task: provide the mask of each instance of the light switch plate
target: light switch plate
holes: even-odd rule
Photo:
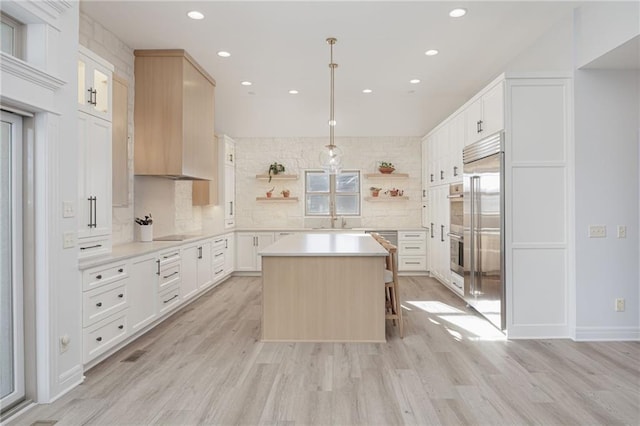
[[[618,225],[617,230],[617,238],[626,238],[627,236],[627,230],[625,225]]]
[[[76,243],[76,236],[75,232],[67,232],[63,234],[63,248],[70,248],[75,247]]]
[[[74,208],[74,203],[70,201],[64,201],[63,204],[63,218],[67,218],[74,217],[75,213]]]
[[[604,225],[590,225],[589,228],[589,235],[588,233],[589,238],[606,238],[606,226]]]

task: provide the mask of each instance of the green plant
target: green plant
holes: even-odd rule
[[[382,188],[376,187],[372,187],[374,186],[370,187],[370,190],[375,192],[379,192]]]
[[[270,165],[268,170],[269,178],[269,182],[271,182],[272,176],[280,173],[285,172],[285,166],[277,162],[275,162]]]
[[[395,168],[395,166],[390,162],[381,161],[379,167],[384,168]]]

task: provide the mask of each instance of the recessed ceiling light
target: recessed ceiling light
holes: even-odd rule
[[[412,84],[416,84],[420,83],[421,80],[417,79],[413,79],[409,81]]]
[[[449,16],[454,18],[458,18],[463,16],[467,13],[466,9],[462,8],[458,8],[454,9],[449,12]]]
[[[244,86],[251,86],[252,84],[252,82],[248,81],[242,81],[240,84]]]
[[[289,90],[288,93],[290,94],[295,95],[299,93],[298,90],[292,89],[293,90]]]
[[[194,10],[187,13],[187,16],[192,19],[196,20],[200,20],[204,19],[204,15],[201,12],[197,11]]]
[[[255,92],[251,91],[249,91],[248,94],[251,95],[255,95]]]
[[[438,50],[434,49],[430,49],[425,52],[425,55],[430,56],[434,56],[438,54],[439,52]]]
[[[218,50],[217,55],[224,58],[230,57],[232,55],[229,52],[225,51],[219,51]]]
[[[366,94],[368,94],[372,93],[372,89],[363,89],[362,92]]]

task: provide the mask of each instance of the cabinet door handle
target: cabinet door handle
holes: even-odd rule
[[[124,327],[124,325],[119,325],[118,328],[122,330]]]
[[[124,296],[123,292],[122,294],[121,292],[119,295],[118,293],[118,298],[123,298]]]
[[[175,295],[168,299],[163,301],[164,304],[168,303],[173,300],[177,298],[178,297],[180,296],[177,294],[175,294]]]
[[[444,225],[439,226],[441,227],[441,242],[442,242],[446,241],[444,239]]]
[[[98,302],[97,304],[96,302],[96,307],[102,307],[102,302]]]
[[[233,162],[233,154],[229,154],[229,161],[232,162]]]
[[[97,197],[94,196],[93,199],[94,206],[93,211],[94,216],[93,223],[93,227],[96,228],[97,226]]]
[[[96,245],[84,247],[81,247],[80,250],[86,250],[96,248],[102,247],[101,243]]]
[[[91,105],[97,105],[97,90],[93,89],[94,88],[90,88],[87,90],[89,93],[89,98],[87,102]]]
[[[96,341],[101,342],[102,341],[102,337],[98,337],[97,336]]]
[[[123,270],[125,269],[122,268],[118,269],[119,274],[120,273],[123,273],[125,271]]]
[[[479,129],[478,133],[481,133],[483,130],[482,126],[483,122],[481,119],[478,123],[479,125]]]
[[[158,258],[156,261],[157,265],[157,269],[156,273],[159,277],[160,273],[160,261]]]
[[[453,168],[453,176],[458,176],[458,168],[459,167],[455,166]]]
[[[93,197],[91,196],[87,199],[89,202],[89,222],[87,226],[90,228],[94,227],[93,222]]]
[[[213,274],[215,275],[218,275],[224,271],[224,269],[221,269],[217,271]]]
[[[198,248],[198,259],[202,259],[202,246],[201,246],[199,247]]]
[[[102,280],[102,275],[100,274],[96,276],[96,279],[100,280],[101,278]]]
[[[434,175],[432,172],[430,175],[430,182],[434,182]]]
[[[426,195],[425,196],[425,191],[423,188],[422,193],[422,194],[423,199]]]
[[[434,230],[433,232],[434,223],[430,223],[430,237],[433,238],[434,238]]]
[[[442,169],[440,172],[440,180],[444,180],[444,172]]]
[[[220,256],[224,255],[224,253],[218,253],[213,256],[216,257],[216,258]]]
[[[230,211],[229,213],[232,217],[233,213],[233,201],[230,201]]]
[[[228,239],[225,238],[225,249],[228,249]]]
[[[178,271],[174,271],[174,272],[168,275],[164,276],[163,275],[163,279],[166,279],[171,277],[174,276],[179,273]]]
[[[476,129],[477,133],[480,133],[480,121],[477,121],[476,124]]]

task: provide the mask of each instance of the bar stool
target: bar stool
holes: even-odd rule
[[[385,287],[386,305],[385,319],[391,319],[393,324],[398,326],[400,337],[404,338],[402,311],[399,292],[397,260],[397,247],[389,242],[385,240],[385,242],[381,243],[388,252],[388,256],[386,258],[386,268],[384,274]]]

